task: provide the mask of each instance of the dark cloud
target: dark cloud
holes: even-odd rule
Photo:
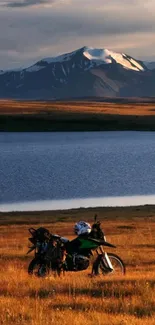
[[[33,6],[41,4],[44,4],[50,2],[47,0],[24,0],[22,1],[15,1],[9,2],[5,5],[8,7],[13,8],[20,8],[24,7]]]

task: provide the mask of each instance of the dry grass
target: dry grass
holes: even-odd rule
[[[155,131],[155,103],[151,102],[138,102],[138,100],[134,102],[114,102],[116,103],[93,101],[90,102],[86,101],[53,102],[33,101],[8,101],[0,100],[0,130],[3,131],[60,131],[88,131],[123,130]]]
[[[58,324],[69,325],[67,324],[84,325],[121,325],[130,324],[137,325],[155,324],[155,257],[154,259],[155,251],[155,208],[146,207],[142,209],[97,209],[102,220],[103,219],[104,228],[108,241],[117,245],[116,251],[109,249],[119,255],[125,261],[127,268],[127,275],[124,277],[105,277],[101,276],[93,278],[88,277],[90,270],[76,273],[69,273],[59,278],[51,274],[48,278],[44,279],[32,278],[27,275],[27,266],[32,257],[26,256],[28,241],[28,230],[30,223],[30,218],[26,221],[27,216],[0,215],[0,289],[0,324],[6,325],[19,324],[39,325]],[[71,218],[73,214],[74,220],[81,219],[91,220],[95,210],[76,210],[64,213],[57,212],[40,214],[40,217],[35,214],[31,215],[31,226],[36,226],[36,221],[43,222],[40,224],[48,227],[52,232],[67,236],[72,237],[72,229],[74,221]],[[7,221],[5,225],[5,217]]]
[[[150,116],[155,115],[155,103],[147,102],[120,103],[96,102],[94,101],[90,102],[84,101],[86,102],[78,102],[74,101],[68,102],[52,102],[40,101],[42,102],[36,101],[22,101],[4,100],[0,100],[0,114],[14,114],[12,115],[21,114],[49,114],[55,117],[58,115],[64,116],[63,115],[75,114],[80,115],[94,114],[107,115],[107,114],[114,115],[146,116]]]

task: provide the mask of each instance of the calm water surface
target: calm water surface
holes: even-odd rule
[[[57,133],[0,133],[0,210],[7,209],[12,203],[15,210],[21,204],[32,204],[32,202],[37,202],[45,206],[49,202],[59,202],[58,207],[63,209],[63,202],[66,206],[66,199],[73,206],[71,202],[79,202],[79,206],[84,206],[83,200],[87,200],[87,206],[91,206],[91,200],[100,199],[100,203],[106,199],[113,197],[113,203],[118,197],[123,206],[124,199],[120,199],[120,197],[129,197],[145,195],[155,195],[155,132],[59,132]],[[144,196],[141,202],[145,203]],[[46,200],[45,205],[42,203]]]

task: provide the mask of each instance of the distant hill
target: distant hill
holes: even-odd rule
[[[31,66],[27,68],[19,70],[5,71],[0,70],[0,98],[31,99],[41,100],[42,99],[51,100],[78,98],[87,98],[115,97],[155,97],[155,62],[145,62],[135,59],[128,55],[123,53],[118,53],[104,49],[96,49],[88,47],[84,47],[69,53],[55,57],[42,59]]]

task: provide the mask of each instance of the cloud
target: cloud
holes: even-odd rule
[[[25,7],[38,5],[47,3],[50,1],[46,0],[24,0],[22,1],[9,2],[5,5],[8,7],[13,8],[20,8]]]
[[[9,8],[20,9],[28,7],[40,6],[39,7],[47,5],[51,7],[54,4],[63,4],[65,2],[67,3],[69,1],[70,3],[70,0],[19,0],[17,1],[9,1],[1,3],[1,5],[5,6]]]
[[[0,12],[0,69],[14,67],[24,65],[26,66],[39,59],[71,51],[77,48],[85,45],[97,47],[108,47],[113,50],[122,51],[136,57],[146,58],[155,56],[155,5],[154,1],[148,0],[143,6],[140,0],[124,0],[123,5],[121,0],[112,0],[106,3],[102,0],[48,0],[27,0],[21,1],[5,2],[4,8],[4,0]]]

